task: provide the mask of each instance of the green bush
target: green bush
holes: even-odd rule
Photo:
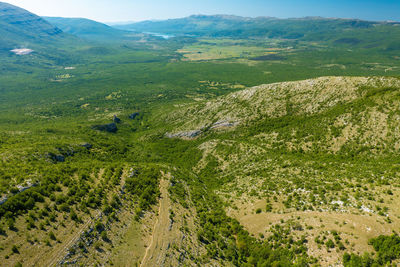
[[[49,238],[52,240],[56,240],[56,238],[55,234],[51,231],[49,233]]]
[[[19,254],[19,250],[17,246],[15,245],[13,245],[11,249],[12,253],[17,254]]]
[[[394,234],[390,236],[384,236],[382,235],[376,238],[371,239],[369,242],[373,247],[377,253],[377,260],[380,264],[384,264],[389,263],[393,260],[398,259],[400,259],[400,236]]]
[[[159,181],[160,174],[160,170],[156,168],[143,168],[138,170],[136,174],[131,177],[126,179],[125,187],[128,192],[136,196],[138,196],[139,200],[139,206],[142,210],[146,210],[152,205],[156,204],[159,193],[158,185]]]

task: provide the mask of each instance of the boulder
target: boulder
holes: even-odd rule
[[[166,133],[165,136],[169,138],[178,138],[189,139],[193,139],[200,135],[203,132],[200,130],[190,130],[192,131],[188,131],[173,133]]]
[[[222,121],[215,122],[210,128],[211,129],[216,129],[225,128],[234,127],[238,125],[240,123],[236,122],[230,122],[226,120],[222,120]]]

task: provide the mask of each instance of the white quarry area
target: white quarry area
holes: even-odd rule
[[[33,52],[34,50],[26,48],[21,48],[23,49],[14,49],[10,51],[14,53],[17,55],[27,55]]]

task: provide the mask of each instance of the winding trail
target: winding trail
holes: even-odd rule
[[[149,246],[146,249],[146,251],[139,267],[152,266],[161,266],[165,255],[164,251],[168,249],[169,239],[169,229],[168,231],[169,223],[169,214],[170,200],[168,194],[168,190],[169,178],[170,174],[165,175],[163,174],[159,185],[160,189],[161,197],[159,203],[158,215],[154,225]]]

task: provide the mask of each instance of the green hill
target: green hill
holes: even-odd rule
[[[272,38],[276,37],[294,39],[304,37],[311,33],[344,30],[371,28],[378,25],[395,25],[398,23],[393,23],[366,21],[354,19],[342,19],[315,17],[281,19],[270,17],[259,17],[253,18],[225,15],[193,15],[189,17],[159,21],[146,21],[123,25],[116,25],[115,27],[128,30],[145,31],[161,33],[180,34],[185,34],[219,36],[266,36]]]
[[[163,136],[183,139],[200,150],[202,155],[191,168],[222,200],[224,209],[228,215],[236,219],[266,247],[272,246],[289,248],[294,253],[282,252],[286,257],[291,254],[292,261],[306,251],[308,256],[315,257],[322,266],[331,266],[342,261],[347,266],[365,266],[354,263],[362,260],[356,254],[366,253],[363,260],[382,266],[393,260],[398,265],[398,254],[391,251],[378,253],[377,257],[370,256],[373,249],[377,251],[384,250],[388,244],[375,244],[377,235],[390,235],[400,224],[397,204],[399,200],[399,144],[400,113],[399,104],[400,80],[396,78],[372,77],[323,77],[304,81],[277,83],[253,87],[208,101],[177,108],[157,123],[170,125],[170,131]],[[212,226],[204,226],[204,235],[208,237],[213,233],[212,242],[208,238],[205,243],[208,248],[231,246],[221,241],[224,224]],[[269,257],[259,253],[258,248],[254,251],[241,252],[248,258],[239,265],[250,262],[257,266],[271,263]],[[223,248],[219,253],[223,259],[227,252]],[[382,240],[398,238],[380,236]],[[356,253],[352,257],[348,253]]]
[[[53,42],[66,37],[61,30],[40,17],[20,8],[0,1],[0,50],[9,50],[14,48],[27,47],[31,45],[35,45],[44,44],[48,42]]]
[[[132,30],[142,32],[152,32],[164,34],[185,35],[201,37],[217,37],[246,38],[253,37],[272,38],[321,42],[326,41],[335,45],[368,46],[372,47],[387,44],[388,47],[397,47],[394,42],[398,42],[398,38],[393,39],[393,36],[398,36],[400,31],[399,23],[395,22],[384,22],[366,21],[354,19],[344,19],[313,17],[282,19],[267,17],[248,18],[244,17],[224,15],[214,15],[210,16],[202,15],[194,15],[189,17],[177,19],[172,19],[161,21],[146,21],[124,25],[116,25],[115,27],[126,30]]]
[[[87,19],[81,18],[72,18],[50,17],[43,17],[52,24],[59,28],[63,31],[67,33],[72,34],[85,39],[92,40],[100,40],[104,41],[108,40],[123,39],[129,37],[132,33],[125,31],[113,28],[109,26],[102,23]]]

